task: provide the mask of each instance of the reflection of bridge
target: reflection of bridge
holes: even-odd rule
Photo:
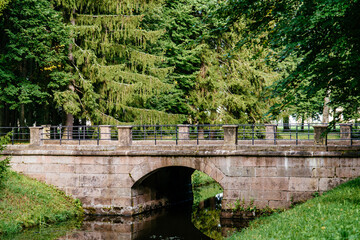
[[[147,137],[135,141],[134,133],[150,136],[145,130],[133,130],[128,126],[118,127],[117,136],[118,140],[111,139],[111,126],[100,126],[97,141],[78,139],[74,136],[81,131],[75,128],[63,130],[71,133],[71,138],[45,136],[54,130],[34,127],[30,129],[31,138],[29,145],[9,145],[4,155],[12,155],[12,165],[13,169],[58,187],[81,200],[89,213],[130,215],[191,198],[190,177],[194,169],[204,172],[217,181],[224,188],[223,209],[230,209],[238,199],[248,205],[252,203],[259,208],[268,206],[273,208],[288,207],[291,203],[307,199],[315,192],[323,192],[343,182],[360,175],[360,148],[356,139],[352,139],[352,130],[350,125],[344,125],[337,138],[327,141],[323,133],[324,127],[314,127],[311,141],[298,137],[291,139],[280,138],[275,125],[266,126],[263,138],[239,139],[239,126],[220,126],[213,131],[197,131],[195,139],[191,137],[192,131],[190,126],[178,126],[175,140],[162,132],[163,136],[156,141]],[[212,135],[218,137],[207,137]]]

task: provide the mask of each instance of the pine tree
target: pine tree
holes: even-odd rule
[[[82,0],[72,4],[65,1],[57,2],[58,6],[66,7],[74,23],[75,40],[72,47],[73,65],[76,77],[73,82],[74,90],[72,94],[69,89],[69,94],[61,93],[56,96],[57,100],[74,107],[79,106],[83,111],[71,112],[81,118],[86,118],[97,124],[112,124],[129,123],[148,124],[165,123],[170,124],[183,122],[185,118],[181,115],[168,113],[156,110],[156,106],[152,106],[149,101],[157,96],[170,92],[174,89],[174,84],[166,82],[166,78],[173,68],[166,66],[166,59],[163,55],[161,49],[154,51],[165,31],[161,29],[148,30],[147,25],[143,23],[144,16],[159,7],[160,1],[146,1],[142,0],[136,1],[88,1]],[[72,97],[75,93],[78,97]]]

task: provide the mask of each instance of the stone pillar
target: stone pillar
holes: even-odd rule
[[[42,140],[41,142],[42,137],[42,133],[43,127],[29,127],[30,131],[30,145],[34,145],[38,146],[42,145]]]
[[[225,125],[223,126],[224,134],[224,144],[227,145],[237,145],[237,140],[238,126],[236,125]]]
[[[276,140],[277,132],[277,124],[265,124],[265,131],[266,131],[265,135],[265,139],[268,140],[274,140],[274,141]]]
[[[327,133],[325,136],[324,134],[326,131],[328,126],[326,125],[316,125],[318,126],[313,126],[314,130],[314,143],[317,145],[327,145]]]
[[[199,127],[197,128],[198,132],[198,139],[200,140],[204,140],[204,128],[203,127]]]
[[[100,134],[100,140],[111,140],[111,126],[109,125],[101,125],[99,126]]]
[[[119,146],[131,146],[132,144],[132,126],[118,126],[118,142]]]
[[[340,136],[341,140],[350,140],[352,136],[351,131],[352,133],[352,124],[350,123],[342,123],[344,124],[339,124],[340,126]]]
[[[178,129],[178,140],[189,140],[189,125],[177,125]]]
[[[42,139],[50,139],[51,137],[51,125],[44,125],[40,126],[43,128],[42,134],[43,133]]]

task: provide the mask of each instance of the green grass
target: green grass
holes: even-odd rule
[[[7,179],[0,191],[0,236],[19,232],[25,228],[36,226],[45,226],[50,223],[60,222],[77,217],[82,215],[82,210],[80,202],[67,196],[61,191],[53,187],[24,176],[9,170]]]
[[[319,197],[310,200],[303,204],[295,206],[293,209],[280,213],[276,213],[272,216],[260,218],[253,221],[248,228],[230,237],[231,240],[238,239],[292,239],[296,240],[307,239],[360,239],[360,177],[342,185],[326,193]]]

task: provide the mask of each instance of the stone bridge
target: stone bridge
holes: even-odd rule
[[[296,202],[308,199],[316,192],[321,193],[360,175],[360,146],[350,145],[340,141],[333,145],[302,144],[296,145],[273,145],[267,144],[257,145],[241,144],[235,136],[237,128],[224,126],[224,140],[205,142],[197,145],[185,140],[176,145],[171,142],[155,145],[146,140],[136,142],[131,140],[131,127],[119,127],[119,138],[116,142],[107,140],[98,145],[93,142],[81,145],[64,144],[60,145],[41,138],[41,128],[31,128],[31,143],[27,145],[9,145],[3,154],[12,156],[11,165],[14,170],[60,188],[68,194],[80,199],[88,213],[105,214],[133,215],[145,211],[192,199],[191,184],[191,175],[195,169],[204,172],[220,184],[224,190],[222,204],[224,212],[233,208],[236,201],[242,202],[246,205],[252,204],[258,208],[285,208]]]

